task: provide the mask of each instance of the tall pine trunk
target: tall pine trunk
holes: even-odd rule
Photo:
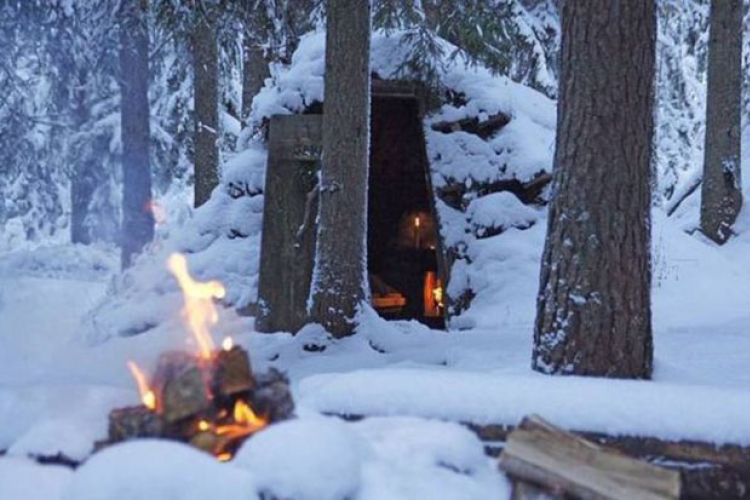
[[[92,155],[78,146],[75,150],[74,156],[70,160],[74,166],[73,174],[71,178],[71,242],[88,245],[92,241],[90,229],[87,224],[87,220],[89,213],[89,208],[98,183],[98,177],[95,171],[97,167],[91,160]],[[88,89],[86,83],[89,77],[89,72],[85,67],[75,71],[73,97],[72,102],[73,106],[72,115],[76,130],[82,130],[89,118],[90,114],[88,99]]]
[[[739,214],[742,204],[740,157],[741,143],[742,44],[742,31],[743,9],[742,0],[713,0],[711,4],[710,21],[710,34],[708,56],[708,85],[706,117],[706,137],[701,212],[701,228],[708,237],[718,243],[725,243],[731,234],[731,227]]]
[[[650,238],[651,170],[654,99],[656,16],[654,0],[633,0],[605,2],[593,9],[590,0],[567,0],[562,7],[562,33],[561,72],[553,192],[541,272],[534,339],[533,368],[543,373],[642,378],[651,377],[653,355],[650,300]]]
[[[255,38],[246,34],[243,44],[243,77],[242,100],[242,123],[243,127],[248,124],[254,98],[258,93],[262,87],[264,82],[270,75],[268,63],[265,58],[263,48]]]
[[[366,277],[367,186],[369,163],[370,76],[369,71],[370,27],[370,0],[328,0],[327,5],[326,63],[323,125],[323,153],[320,184],[319,226],[312,288],[312,320],[321,324],[331,333],[339,337],[353,333],[355,316],[358,306],[367,298]]]
[[[194,77],[194,105],[196,126],[194,144],[194,203],[197,208],[209,199],[213,190],[219,184],[219,153],[218,149],[219,129],[218,104],[219,71],[218,48],[214,24],[208,13],[200,12],[196,14],[192,37],[192,42]]]
[[[123,175],[123,209],[121,263],[123,268],[129,267],[133,256],[142,250],[144,246],[152,240],[154,235],[154,218],[149,206],[152,195],[151,190],[151,172],[149,158],[150,126],[149,122],[150,112],[148,99],[149,69],[148,61],[149,41],[146,13],[147,4],[146,0],[125,0],[122,5],[120,37],[121,93],[121,126],[123,153],[122,161]]]

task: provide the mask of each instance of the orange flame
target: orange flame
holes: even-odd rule
[[[149,386],[145,375],[141,369],[132,361],[128,361],[127,365],[136,381],[142,402],[148,409],[153,410],[156,408],[156,398],[154,393]]]
[[[245,402],[238,400],[235,404],[233,412],[234,423],[220,426],[216,429],[216,434],[234,439],[246,436],[258,431],[267,425],[267,421],[263,418],[256,415],[254,412]]]
[[[191,277],[188,271],[187,260],[184,255],[175,253],[170,256],[168,262],[168,267],[178,281],[183,293],[184,302],[183,315],[200,348],[201,356],[205,359],[211,359],[213,355],[214,344],[209,332],[209,326],[215,324],[218,320],[218,314],[212,299],[222,299],[225,295],[225,289],[219,281],[198,282]]]

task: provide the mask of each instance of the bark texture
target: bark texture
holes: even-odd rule
[[[321,324],[334,335],[343,336],[353,333],[355,315],[358,307],[367,297],[366,285],[367,187],[369,163],[369,134],[370,87],[369,62],[370,36],[370,0],[328,0],[327,7],[326,63],[323,126],[323,151],[320,188],[319,223],[314,274],[311,292],[313,301],[311,311],[312,320]]]
[[[735,222],[743,203],[740,174],[742,66],[742,27],[743,11],[742,0],[713,0],[711,4],[708,67],[708,85],[706,119],[706,137],[701,212],[701,228],[706,235],[717,243],[725,243],[732,233],[731,226]]]
[[[567,0],[562,7],[563,24],[560,91],[552,201],[550,205],[547,238],[543,255],[534,339],[533,368],[543,373],[648,378],[652,369],[652,340],[650,298],[650,236],[651,168],[654,98],[656,15],[654,0],[616,0],[592,9],[590,0]]]
[[[214,23],[208,13],[198,12],[196,17],[192,35],[193,64],[194,68],[194,102],[196,126],[194,144],[194,174],[195,179],[194,192],[195,197],[194,202],[196,208],[208,200],[213,190],[219,184],[219,173],[218,169],[219,159],[218,141],[219,137],[218,100],[219,73],[218,48]]]
[[[252,103],[255,96],[261,89],[266,78],[270,76],[268,61],[265,60],[263,47],[252,37],[246,35],[243,44],[243,78],[242,101],[242,121],[243,127],[247,125],[252,107]]]
[[[121,264],[124,269],[129,266],[134,255],[141,251],[143,247],[154,238],[154,217],[150,207],[151,195],[151,172],[149,160],[150,127],[149,122],[150,111],[148,99],[149,72],[148,59],[149,41],[146,11],[146,2],[141,0],[127,0],[122,4],[120,37],[121,41],[120,54],[121,76],[121,127],[123,150],[122,164],[123,172],[123,213],[121,255]]]
[[[84,150],[84,152],[77,151],[80,156],[74,163],[74,171],[71,177],[71,242],[88,245],[92,242],[91,233],[87,223],[90,205],[99,180],[96,170],[102,168],[94,164],[91,154]],[[81,130],[90,116],[87,82],[90,74],[87,69],[83,68],[75,72],[73,98],[73,119],[77,130]]]

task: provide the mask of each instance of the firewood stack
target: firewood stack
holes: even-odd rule
[[[294,417],[294,406],[287,377],[273,368],[267,372],[256,376],[252,372],[247,352],[239,346],[227,346],[208,357],[182,352],[166,352],[159,359],[155,373],[147,388],[141,387],[144,404],[113,410],[109,416],[109,439],[99,444],[99,448],[112,444],[136,438],[167,438],[189,443],[224,460],[230,459],[241,443],[255,432],[272,423]]]

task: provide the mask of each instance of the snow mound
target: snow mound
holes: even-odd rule
[[[255,486],[249,474],[235,467],[217,462],[215,458],[190,446],[169,441],[149,440],[140,440],[113,446],[98,453],[76,471],[70,484],[61,497],[65,500],[99,500],[170,499],[191,500],[222,499],[227,498],[249,500],[257,497]]]
[[[342,422],[331,419],[291,420],[276,424],[259,433],[245,443],[232,463],[246,469],[254,474],[259,490],[275,498],[292,498],[296,500],[340,500],[355,498],[360,485],[362,462],[371,453],[368,443]]]
[[[178,214],[174,219],[169,218],[159,232],[160,238],[136,260],[132,268],[114,280],[104,298],[92,311],[84,334],[90,342],[97,343],[113,336],[131,336],[147,331],[168,319],[178,317],[181,304],[181,295],[176,281],[167,270],[166,263],[171,252],[186,254],[191,274],[199,280],[220,280],[224,285],[227,296],[221,301],[227,307],[243,307],[256,301],[263,205],[263,187],[265,170],[266,152],[262,145],[253,142],[250,147],[224,164],[222,182],[214,191],[209,201],[198,209],[186,212],[178,207],[164,206],[164,212]],[[186,202],[181,199],[169,200],[182,206]]]
[[[456,424],[412,418],[371,418],[353,425],[354,429],[371,442],[377,459],[366,464],[364,471],[362,492],[358,498],[362,500],[427,498],[465,500],[493,498],[509,498],[509,488],[504,476],[499,474],[493,461],[485,456],[482,444],[471,432]]]
[[[68,467],[49,465],[40,465],[30,460],[25,459],[0,457],[0,498],[7,500],[23,499],[28,500],[55,500],[61,498],[63,492],[72,479],[73,473]]]
[[[81,422],[71,419],[50,419],[41,421],[31,427],[17,439],[8,451],[8,455],[13,456],[44,457],[62,456],[72,460],[80,462],[90,455],[93,450],[95,439],[103,437],[100,432],[93,431],[91,427],[81,425]]]

